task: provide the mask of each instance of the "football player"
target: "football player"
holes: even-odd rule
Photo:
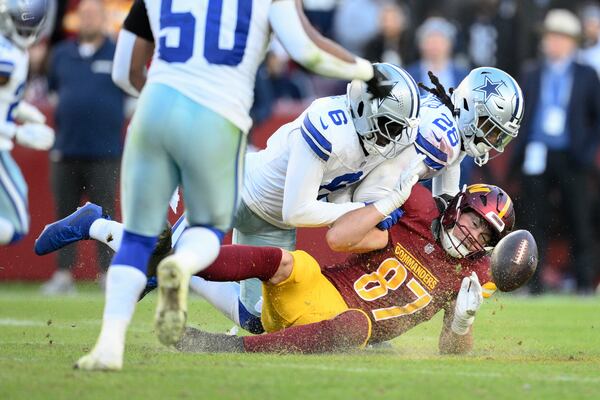
[[[256,71],[265,53],[272,29],[293,57],[315,71],[328,76],[369,81],[372,92],[382,98],[382,89],[370,63],[321,38],[319,44],[312,40],[317,37],[300,12],[301,0],[280,0],[240,1],[235,9],[224,9],[221,1],[164,0],[158,1],[136,0],[133,5],[128,26],[146,26],[145,36],[122,33],[116,57],[124,50],[130,54],[143,54],[125,70],[129,79],[132,65],[138,66],[152,54],[152,61],[146,80],[131,82],[131,87],[142,91],[128,132],[123,158],[121,186],[125,230],[118,250],[107,273],[105,306],[101,331],[94,349],[76,363],[77,368],[92,370],[117,370],[122,368],[126,329],[134,312],[136,300],[146,284],[146,268],[158,235],[162,230],[171,194],[180,183],[184,189],[188,227],[180,237],[176,251],[162,262],[158,269],[159,295],[155,320],[156,331],[160,341],[166,344],[175,343],[182,334],[186,318],[188,282],[191,275],[207,267],[217,257],[224,232],[228,230],[238,203],[238,193],[243,174],[246,133],[252,124],[248,112],[251,105]],[[153,37],[155,47],[144,43],[142,37]],[[85,208],[78,217],[93,213]]]
[[[424,159],[415,167],[421,180],[433,179],[433,194],[440,204],[447,205],[448,200],[459,192],[460,164],[466,155],[474,157],[477,165],[484,165],[490,158],[490,152],[500,154],[512,139],[517,135],[523,115],[523,98],[520,87],[510,75],[496,68],[484,67],[472,70],[450,97],[434,75],[430,75],[434,88],[427,88],[431,93],[421,99],[418,128],[416,134],[412,131],[394,150],[394,156],[382,162],[363,179],[329,196],[331,202],[351,202],[359,207],[364,203],[380,199],[396,187],[399,171],[403,171],[418,155]],[[195,278],[191,281],[194,288],[205,298],[220,309],[233,311],[224,313],[246,329],[260,327],[253,315],[259,316],[261,287],[255,280],[242,283],[239,311],[227,299],[224,290],[235,295],[235,285],[212,284]],[[364,83],[354,80],[349,86],[347,94],[348,107],[358,133],[372,131],[369,116],[360,110],[369,109],[369,98]],[[292,250],[291,246],[285,246],[285,234],[295,240],[295,231],[281,232],[253,240],[251,235],[265,235],[258,231],[238,230],[236,243],[256,245],[272,245]],[[244,190],[243,203],[250,205],[252,212],[262,216],[261,209],[269,208],[269,203],[264,200],[262,190]],[[296,202],[290,212],[302,216],[303,221],[315,220],[320,214],[311,216]],[[386,224],[399,217],[397,211],[388,217]],[[247,185],[257,178],[247,175]],[[296,221],[295,226],[310,226],[300,221]],[[301,193],[305,186],[297,186],[295,192]],[[321,125],[315,124],[317,130],[322,130]],[[268,222],[273,224],[271,219],[263,217]],[[264,180],[270,179],[271,175],[266,175]],[[291,239],[286,243],[295,244]],[[243,313],[247,309],[251,314]]]
[[[183,351],[318,352],[345,349],[389,340],[430,319],[442,309],[445,314],[439,343],[440,351],[446,353],[464,353],[472,347],[472,326],[476,312],[485,297],[489,297],[496,289],[490,277],[490,262],[486,254],[513,229],[515,219],[512,200],[502,189],[492,185],[476,184],[465,188],[451,200],[449,206],[441,214],[428,189],[416,184],[404,205],[405,216],[386,232],[375,228],[383,216],[375,204],[352,211],[339,218],[328,231],[326,238],[330,247],[355,252],[340,264],[322,267],[305,251],[289,252],[275,247],[224,246],[215,262],[199,274],[207,280],[240,280],[257,276],[263,283],[262,323],[268,334],[240,337],[206,333],[190,327],[176,347]]]
[[[242,201],[235,218],[234,243],[277,246],[290,250],[295,250],[296,238],[295,228],[299,226],[320,226],[329,225],[346,212],[366,206],[364,202],[340,201],[334,203],[323,200],[344,190],[347,186],[359,181],[388,158],[395,156],[413,140],[418,122],[419,99],[417,85],[404,70],[389,64],[375,64],[375,70],[389,85],[386,98],[373,100],[367,92],[366,84],[354,80],[348,87],[349,93],[356,91],[358,84],[365,100],[357,110],[349,110],[347,96],[334,96],[316,100],[295,120],[283,126],[272,135],[265,150],[246,155],[247,168],[242,193]],[[42,255],[80,239],[95,238],[118,250],[124,229],[117,223],[102,218],[99,206],[88,204],[70,216],[47,227],[36,242],[35,253]],[[196,277],[194,288],[242,327],[259,326],[260,311],[254,308],[261,295],[261,281],[241,283],[241,304],[238,284],[205,283]],[[394,217],[413,183],[409,187],[397,188],[401,198],[381,211]],[[174,226],[178,236],[188,224],[183,218]],[[82,213],[88,213],[88,217],[81,219]],[[95,210],[96,221],[91,217]]]
[[[27,197],[27,186],[19,168],[9,153],[14,148],[13,139],[20,145],[39,150],[48,150],[54,144],[54,131],[45,124],[45,117],[38,109],[22,100],[28,73],[29,61],[27,50],[37,39],[44,25],[48,4],[46,0],[32,0],[24,3],[14,0],[1,0],[0,5],[0,119],[0,170],[0,245],[9,245],[17,242],[27,234],[29,229],[29,215]]]
[[[398,171],[402,171],[417,154],[425,158],[416,168],[420,179],[434,178],[433,190],[437,200],[444,204],[459,191],[460,163],[467,154],[475,157],[478,164],[483,165],[489,158],[489,152],[502,152],[507,144],[517,135],[523,112],[521,89],[511,76],[496,68],[478,68],[470,72],[450,98],[433,75],[432,80],[435,85],[431,95],[425,96],[421,103],[421,120],[417,134],[394,150],[398,155],[381,163],[358,185],[351,185],[328,196],[333,201],[353,200],[356,207],[361,207],[364,202],[370,202],[381,198],[394,188],[397,182]],[[261,289],[256,283],[247,284],[238,304],[237,297],[240,290],[235,283],[229,284],[206,282],[199,278],[192,278],[192,287],[236,323],[254,333],[260,332],[259,314]],[[244,227],[234,235],[236,242],[255,245],[274,245],[291,250],[295,244],[295,231],[280,231],[268,223],[258,230],[255,222]],[[369,120],[359,113],[369,101],[363,83],[353,81],[348,90],[349,111],[356,127],[365,126]],[[257,210],[246,213],[252,216],[261,213],[260,209],[269,207],[269,202],[263,199],[259,184],[251,183],[257,178],[250,173],[246,178],[243,199],[243,203],[252,201]],[[103,237],[116,237],[112,231]],[[397,211],[386,222],[398,217]],[[246,194],[253,189],[259,195]],[[262,219],[271,222],[267,217]]]

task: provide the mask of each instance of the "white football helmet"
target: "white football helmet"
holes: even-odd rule
[[[452,94],[452,99],[457,115],[458,128],[460,132],[465,152],[474,158],[477,165],[484,165],[490,158],[489,151],[494,150],[500,154],[509,142],[517,136],[524,113],[524,104],[522,92],[516,81],[507,73],[499,69],[490,67],[475,68],[462,81]]]
[[[0,0],[0,31],[10,40],[18,46],[24,49],[30,46],[36,41],[44,26],[48,9],[48,0]]]
[[[373,64],[374,71],[380,86],[388,94],[383,98],[377,98],[368,92],[366,83],[359,80],[352,81],[347,88],[347,101],[356,130],[365,145],[367,151],[375,150],[386,158],[393,158],[405,146],[413,143],[416,138],[416,129],[419,123],[419,110],[420,106],[419,91],[415,82],[409,74],[401,68],[388,63]]]

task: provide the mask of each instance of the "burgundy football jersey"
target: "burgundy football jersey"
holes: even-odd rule
[[[420,323],[429,320],[449,302],[456,298],[462,279],[475,271],[482,285],[491,282],[489,270],[489,258],[485,257],[474,260],[456,259],[449,256],[435,240],[431,228],[432,222],[440,216],[430,191],[420,185],[415,185],[409,198],[403,207],[405,214],[395,226],[390,229],[388,245],[383,249],[363,254],[355,254],[347,258],[343,263],[323,268],[323,273],[337,288],[350,308],[359,308],[367,312],[373,323],[371,342],[385,341],[400,335]],[[494,284],[486,284],[489,289]]]

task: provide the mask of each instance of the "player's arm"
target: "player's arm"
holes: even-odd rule
[[[473,326],[469,326],[467,333],[463,335],[460,335],[454,332],[451,327],[454,316],[454,312],[456,304],[456,300],[451,302],[450,302],[444,310],[444,316],[442,330],[439,339],[439,351],[443,354],[464,354],[469,352],[473,346]]]
[[[349,212],[338,218],[326,233],[327,244],[333,251],[342,252],[362,253],[384,248],[388,242],[388,231],[376,228],[376,226],[385,216],[372,205]]]
[[[410,195],[412,188],[418,180],[418,174],[421,169],[423,156],[416,156],[404,169],[399,179],[396,179],[396,185],[387,195],[364,208],[352,211],[338,218],[326,234],[326,239],[330,248],[335,251],[344,252],[366,252],[383,248],[388,244],[388,232],[380,230],[377,226],[386,218],[392,218],[392,224],[396,222],[402,215],[399,209]]]
[[[312,136],[293,135],[291,139],[290,152],[287,169],[282,212],[284,222],[290,225],[298,227],[315,227],[329,225],[342,215],[355,209],[364,207],[364,203],[347,203],[339,204],[329,203],[317,200],[319,190],[323,177],[329,155],[318,148],[314,147],[317,139]],[[326,140],[323,136],[318,140]]]
[[[113,64],[112,76],[113,82],[131,96],[137,97],[144,85],[146,80],[146,66],[151,58],[154,51],[154,43],[144,2],[141,0],[136,0],[133,5],[129,13],[119,34],[117,42]]]
[[[445,168],[440,175],[433,177],[432,182],[432,192],[433,196],[442,198],[446,197],[453,198],[460,190],[460,163],[464,157],[464,154],[460,159],[460,160]]]
[[[353,196],[354,201],[373,202],[388,196],[394,189],[398,181],[398,177],[410,164],[413,159],[419,155],[412,145],[403,150],[399,155],[392,159],[388,159],[374,169],[363,179],[355,190]],[[420,162],[416,171],[420,178],[424,177],[428,169],[424,162]]]
[[[370,62],[350,53],[334,42],[323,37],[309,22],[302,9],[302,0],[274,0],[270,8],[269,20],[273,30],[287,52],[294,60],[313,72],[325,76],[348,80],[357,79],[368,81],[373,78],[374,72]]]
[[[476,273],[472,272],[471,276],[463,278],[459,292],[456,299],[446,305],[443,326],[439,341],[439,349],[441,353],[448,354],[463,354],[471,350],[473,345],[472,328],[476,313],[483,301],[483,290]]]
[[[12,144],[11,140],[14,138],[16,142],[23,146],[38,150],[47,150],[53,146],[55,137],[53,129],[45,125],[45,116],[34,106],[22,100],[17,106],[12,109],[11,113],[5,121],[0,121],[0,138],[4,149],[12,149]],[[0,86],[7,85],[14,70],[14,63],[8,58],[4,59],[3,54],[0,54],[0,58],[4,61],[1,66],[0,71]],[[14,120],[23,123],[22,125],[15,124]]]

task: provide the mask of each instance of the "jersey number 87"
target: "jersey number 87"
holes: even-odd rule
[[[363,275],[355,281],[354,288],[358,295],[365,301],[373,301],[386,295],[391,290],[396,290],[402,286],[406,280],[408,273],[407,269],[395,258],[388,258],[382,262],[376,271],[372,273]],[[395,306],[371,310],[376,321],[379,321],[411,314],[427,306],[431,302],[432,297],[420,283],[412,277],[405,286],[416,296],[416,300],[401,306]]]

